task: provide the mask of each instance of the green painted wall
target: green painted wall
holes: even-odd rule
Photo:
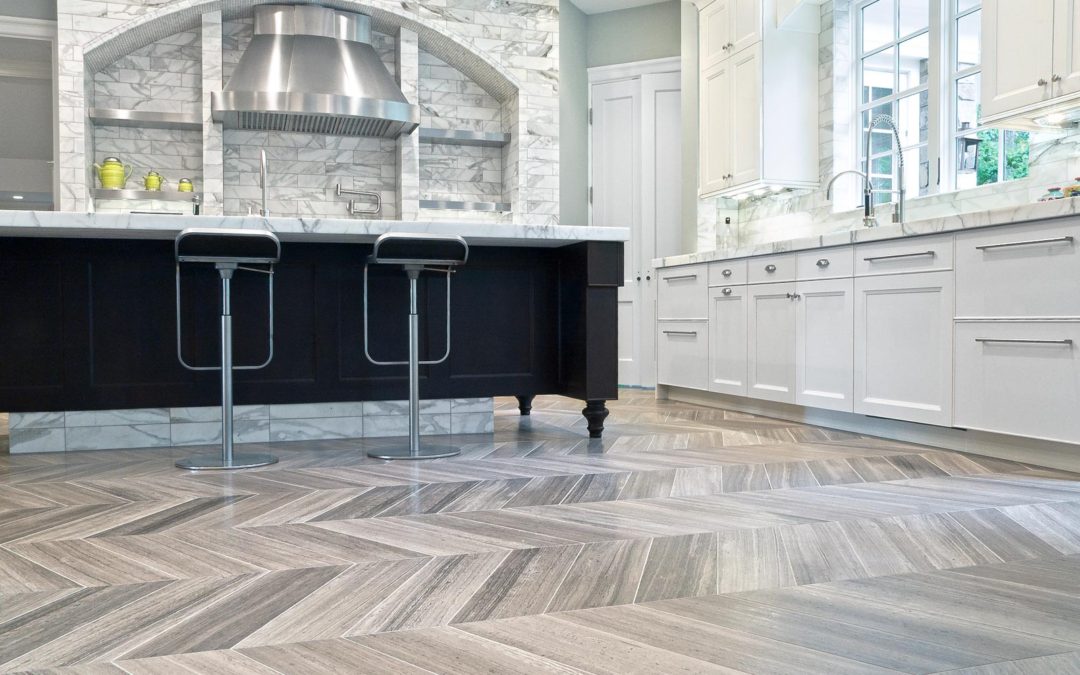
[[[646,60],[680,55],[680,0],[670,0],[662,3],[588,16],[587,66],[591,67]]]

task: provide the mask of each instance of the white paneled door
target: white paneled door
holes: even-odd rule
[[[618,347],[619,381],[621,385],[651,387],[656,385],[656,275],[650,264],[654,258],[681,253],[681,131],[680,76],[677,62],[670,62],[662,72],[655,72],[657,63],[645,64],[635,73],[635,64],[590,71],[591,132],[590,137],[591,177],[591,224],[595,226],[628,227],[632,235],[624,249],[624,286],[619,290],[618,313]]]

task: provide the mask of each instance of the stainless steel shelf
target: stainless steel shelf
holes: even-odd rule
[[[201,193],[191,192],[181,192],[174,190],[167,190],[153,191],[133,189],[113,189],[95,188],[92,196],[97,200],[146,200],[169,201],[185,201],[190,202],[197,194],[201,197]]]
[[[468,130],[439,129],[420,127],[419,132],[419,141],[424,142],[430,142],[457,145],[467,145],[491,147],[501,147],[507,145],[510,140],[510,134],[480,132]]]
[[[191,113],[158,112],[103,108],[90,108],[89,117],[92,122],[99,125],[104,125],[184,130],[198,130],[202,129],[202,123],[199,115]]]
[[[481,202],[472,202],[449,200],[421,199],[419,203],[420,208],[425,209],[459,210],[472,211],[501,212],[507,212],[511,211],[511,203]]]

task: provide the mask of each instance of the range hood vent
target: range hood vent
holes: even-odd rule
[[[213,119],[232,129],[393,138],[410,133],[419,125],[420,108],[408,102],[371,45],[370,20],[369,16],[314,6],[261,5],[255,8],[254,36],[223,91],[212,95]]]

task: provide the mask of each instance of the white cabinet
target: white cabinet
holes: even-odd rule
[[[936,425],[948,425],[951,420],[952,329],[953,323],[953,274],[947,271],[860,277],[855,280],[854,363],[854,412]]]
[[[705,320],[707,316],[708,266],[704,264],[675,267],[659,270],[657,274],[657,316],[659,320],[680,319]]]
[[[795,284],[789,283],[752,284],[747,287],[748,306],[747,311],[747,373],[748,395],[755,398],[790,403],[795,402],[795,325],[796,321]]]
[[[699,20],[699,50],[700,68],[706,69],[749,46],[761,40],[762,22],[763,18],[761,0],[715,0],[701,10]]]
[[[1080,402],[1080,324],[1060,322],[959,322],[955,328],[956,387],[954,424],[958,427],[1080,444],[1080,417],[1077,413]]]
[[[982,65],[980,122],[984,124],[1003,122],[1008,126],[1029,127],[1035,124],[1033,120],[1061,107],[1076,108],[1075,96],[1080,90],[1080,8],[1077,0],[1042,0],[1038,2],[1019,0],[984,0],[982,7]]]
[[[795,375],[796,387],[795,402],[801,405],[851,412],[853,407],[853,280],[841,278],[800,282],[796,284],[796,334]]]
[[[817,34],[777,29],[774,16],[764,17],[762,0],[715,0],[701,11],[699,19],[700,72],[699,85],[699,192],[703,197],[732,196],[770,186],[810,188],[818,185],[817,90]]]
[[[747,396],[747,286],[710,287],[709,344],[709,390],[718,393],[741,396]]]
[[[662,384],[704,390],[708,390],[708,372],[705,366],[709,357],[708,332],[708,323],[704,321],[698,322],[660,322],[658,328],[657,383]]]

